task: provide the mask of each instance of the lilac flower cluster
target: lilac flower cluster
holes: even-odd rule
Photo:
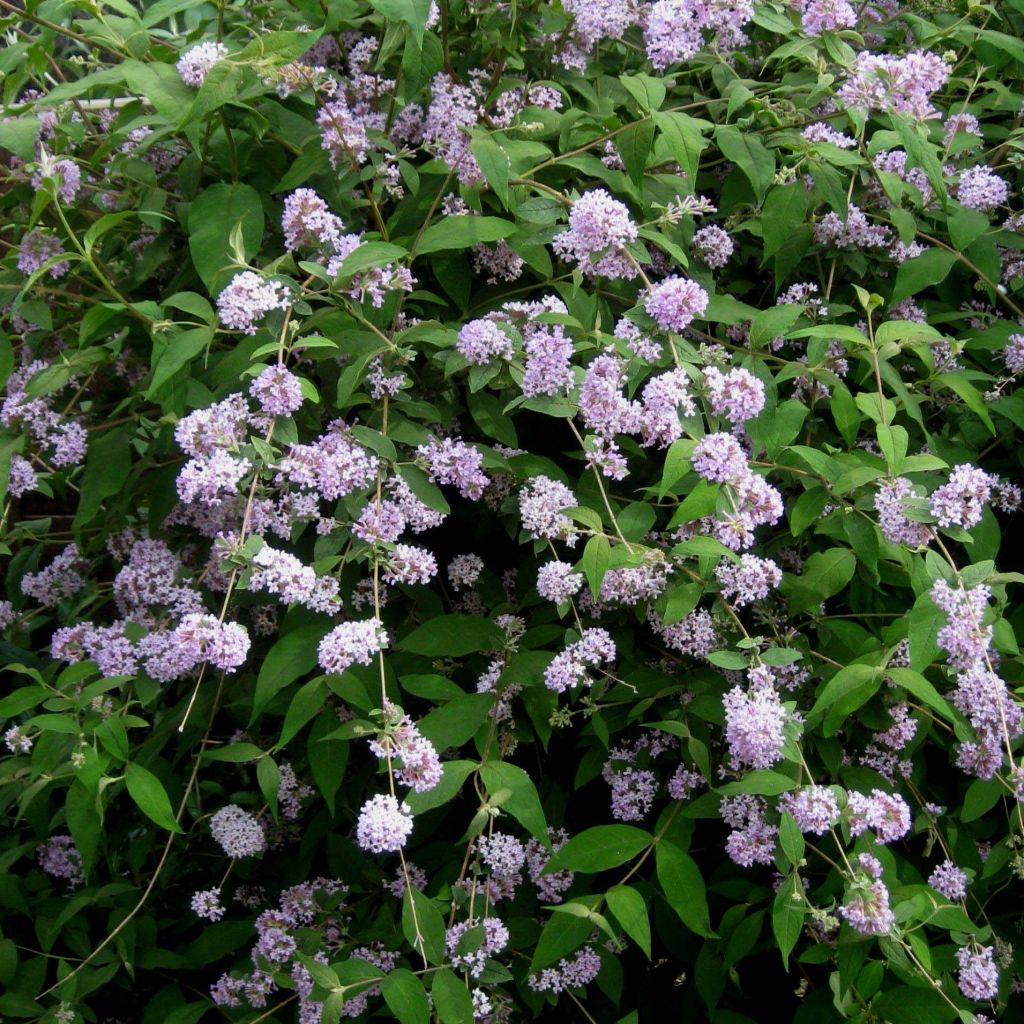
[[[176,67],[178,72],[185,84],[195,88],[199,88],[214,65],[227,56],[227,48],[222,43],[206,41],[188,49],[177,62]]]
[[[462,496],[474,500],[481,497],[490,480],[483,471],[483,456],[478,450],[460,439],[445,438],[441,441],[431,438],[428,444],[417,446],[416,453],[425,463],[427,472],[433,482],[456,487]]]
[[[910,480],[901,477],[894,480],[883,482],[874,498],[874,504],[879,517],[879,525],[886,540],[894,544],[905,544],[913,547],[926,546],[931,540],[931,529],[926,523],[914,521],[907,516],[903,499],[916,496],[914,487]]]
[[[211,816],[210,823],[211,835],[227,855],[233,858],[252,856],[263,852],[267,845],[264,829],[253,815],[237,805],[227,804]]]
[[[221,291],[217,299],[218,316],[225,327],[248,334],[255,334],[258,321],[275,309],[286,310],[290,304],[287,287],[280,282],[266,279],[254,272],[246,270],[236,275],[225,289]]]
[[[389,641],[388,635],[379,619],[372,619],[341,623],[324,636],[318,647],[318,662],[325,672],[340,674],[355,664],[369,665],[377,654],[386,647]]]
[[[395,852],[403,848],[413,828],[413,820],[407,804],[400,804],[396,797],[388,794],[377,794],[366,802],[360,811],[356,827],[356,841],[360,848],[372,853]]]
[[[653,286],[648,292],[644,300],[644,308],[662,330],[673,332],[682,332],[698,317],[706,311],[709,300],[707,292],[699,285],[690,279],[678,276],[671,276]]]
[[[768,768],[781,759],[788,716],[773,686],[754,686],[749,692],[735,686],[723,696],[725,715],[725,738],[729,749],[731,764],[734,770]]]
[[[580,639],[571,644],[556,656],[545,670],[544,679],[547,688],[561,693],[581,683],[590,685],[592,681],[587,672],[588,668],[598,668],[602,665],[614,661],[616,656],[616,645],[605,629],[595,627],[584,630]]]
[[[738,425],[757,416],[765,405],[765,392],[763,383],[744,368],[733,368],[724,374],[714,366],[704,369],[704,382],[707,389],[712,410],[715,415],[724,417],[734,424]]]
[[[370,749],[378,758],[385,759],[393,770],[395,780],[419,793],[433,789],[441,779],[442,767],[436,750],[431,742],[422,735],[413,721],[388,701],[384,708],[386,723],[385,731],[369,743]],[[392,759],[399,761],[399,767],[392,765]]]
[[[995,952],[994,947],[979,947],[975,949],[965,946],[957,950],[958,976],[958,984],[961,992],[966,998],[979,1001],[995,999],[998,994],[999,972],[994,958]]]
[[[962,900],[966,895],[968,879],[966,873],[952,861],[948,859],[937,865],[928,878],[928,884],[947,899],[953,901]]]
[[[949,481],[935,490],[930,497],[930,509],[941,527],[959,526],[969,530],[980,522],[985,505],[991,498],[993,480],[990,474],[967,464],[959,464],[951,471]]]
[[[638,273],[627,252],[627,246],[637,240],[638,229],[626,206],[614,198],[604,189],[595,189],[579,197],[572,205],[569,216],[569,227],[553,238],[552,247],[560,257],[577,265],[586,277],[602,276],[611,278],[632,279]]]
[[[596,979],[601,967],[600,956],[588,945],[575,953],[572,958],[562,958],[555,967],[544,968],[539,972],[528,976],[527,983],[534,992],[549,992],[557,994],[568,989],[584,987]]]
[[[840,89],[837,98],[841,105],[853,107],[866,112],[891,109],[921,120],[938,117],[940,112],[931,104],[931,96],[946,84],[950,73],[949,67],[939,55],[921,51],[912,51],[900,57],[863,51],[856,56],[851,75]]]
[[[81,855],[71,836],[58,834],[52,836],[35,849],[40,868],[53,877],[65,880],[73,888],[81,884],[85,879]]]
[[[737,607],[767,598],[772,589],[778,587],[782,579],[782,572],[774,561],[743,553],[738,564],[730,562],[723,562],[716,568],[715,573],[721,587],[721,594],[724,599],[730,601]]]
[[[662,71],[673,64],[691,59],[704,47],[705,32],[711,37],[716,49],[733,49],[742,45],[747,39],[743,29],[753,16],[753,4],[746,0],[709,0],[656,0],[646,12],[644,20],[644,42],[648,57],[656,70]]]
[[[31,382],[50,367],[44,360],[33,360],[13,370],[7,379],[3,401],[0,405],[0,425],[9,429],[19,429],[26,432],[31,442],[44,454],[52,467],[62,469],[78,465],[85,460],[87,445],[87,432],[77,419],[57,410],[58,392],[36,397],[29,394]],[[18,464],[18,476],[13,482],[21,494],[35,486],[35,472],[31,465],[22,465],[28,461],[23,459]],[[74,384],[77,378],[73,377],[67,383]]]
[[[578,592],[583,582],[583,577],[581,573],[574,573],[570,564],[555,560],[546,563],[539,568],[537,579],[537,590],[541,597],[557,604],[565,602]]]
[[[765,815],[767,807],[763,797],[741,795],[723,798],[720,809],[721,818],[732,830],[726,840],[725,849],[730,858],[740,866],[750,867],[756,864],[766,865],[773,863],[778,827],[767,822]]]

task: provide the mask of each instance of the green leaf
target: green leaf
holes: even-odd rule
[[[215,337],[214,329],[210,327],[199,327],[158,337],[154,340],[153,351],[154,363],[149,386],[145,393],[147,399],[152,398],[158,394],[165,384],[173,378],[195,358],[210,347]]]
[[[403,898],[402,927],[406,939],[415,952],[423,957],[431,964],[439,965],[443,963],[445,958],[445,924],[442,915],[433,902],[414,886],[407,884]]]
[[[387,974],[381,983],[381,991],[387,1005],[401,1024],[429,1024],[430,1010],[426,992],[420,979],[408,969],[400,967]]]
[[[8,151],[18,156],[23,160],[30,161],[34,160],[36,156],[35,147],[39,129],[39,117],[20,117],[0,122],[0,149]]]
[[[717,792],[723,795],[751,794],[758,795],[778,795],[784,792],[797,788],[798,784],[795,780],[784,774],[768,769],[762,769],[750,772],[741,779],[727,783],[717,788]]]
[[[338,279],[345,280],[362,271],[392,263],[400,262],[406,258],[408,254],[404,248],[393,244],[379,241],[372,241],[361,244],[344,259],[336,275]]]
[[[993,436],[997,433],[988,411],[986,401],[982,395],[967,378],[966,374],[961,371],[943,373],[937,378],[938,382],[948,388],[960,397],[968,408],[978,416]]]
[[[506,151],[493,135],[481,129],[473,129],[470,148],[482,172],[504,208],[509,209],[509,193],[510,163]]]
[[[724,156],[738,165],[750,182],[758,202],[762,202],[768,189],[773,182],[776,164],[774,152],[768,150],[756,135],[743,132],[731,125],[720,125],[716,130],[716,139]]]
[[[802,932],[805,910],[805,903],[802,884],[798,875],[795,871],[788,876],[775,897],[772,913],[772,922],[773,932],[781,954],[784,966],[788,971],[788,960]]]
[[[832,711],[837,714],[848,713],[865,703],[878,689],[881,683],[882,671],[876,666],[861,664],[852,664],[842,668],[827,682],[808,715],[813,716],[822,711]]]
[[[276,694],[300,677],[312,671],[317,665],[317,654],[319,642],[331,628],[329,623],[315,623],[297,627],[281,636],[274,644],[263,660],[256,682],[250,725],[254,722]]]
[[[953,1020],[958,1016],[955,1006],[950,1004],[939,991],[930,987],[914,987],[904,986],[883,992],[872,1000],[871,1009],[878,1019],[893,1024],[940,1024]]]
[[[711,929],[704,881],[699,869],[690,856],[673,843],[661,839],[655,847],[657,876],[663,892],[669,904],[687,927],[697,934],[707,938],[716,937]]]
[[[371,0],[371,6],[392,22],[401,21],[409,25],[413,37],[418,48],[422,49],[426,26],[429,19],[431,0]]]
[[[307,755],[311,772],[314,780],[329,809],[333,808],[334,797],[341,785],[348,759],[349,745],[347,741],[327,738],[328,734],[338,727],[338,719],[332,710],[325,710],[317,717],[309,733],[307,741]]]
[[[639,107],[644,111],[651,112],[658,110],[663,104],[667,94],[666,86],[658,79],[641,73],[634,75],[623,75],[618,79],[622,85],[636,101]]]
[[[639,188],[643,183],[646,166],[653,146],[655,127],[652,121],[646,119],[634,123],[616,137],[615,145],[631,179]]]
[[[474,1018],[472,997],[465,983],[448,967],[435,972],[430,990],[435,1009],[439,1015],[442,1024],[473,1024]]]
[[[466,215],[461,214],[447,217],[428,227],[421,237],[417,250],[418,256],[435,252],[454,249],[462,250],[481,242],[493,242],[507,238],[516,233],[516,225],[512,222],[499,217]]]
[[[90,794],[82,782],[76,779],[68,789],[65,807],[65,815],[69,830],[81,857],[83,872],[87,878],[96,862],[102,829],[102,823],[95,796]]]
[[[655,124],[662,135],[674,159],[683,169],[691,182],[696,181],[701,153],[707,145],[707,141],[702,134],[700,122],[685,113],[679,112],[656,112],[652,115]]]
[[[395,649],[429,657],[459,657],[479,651],[500,650],[504,644],[504,636],[501,630],[492,620],[477,616],[458,614],[448,614],[435,617],[412,631],[395,644]]]
[[[804,611],[842,591],[851,580],[856,570],[856,559],[851,549],[838,547],[812,554],[805,562],[801,576],[793,583],[786,581],[788,586],[784,588],[790,592],[790,607],[793,612]]]
[[[894,304],[919,293],[928,287],[946,279],[957,260],[957,254],[939,248],[933,247],[925,250],[922,254],[899,265],[890,301]]]
[[[956,719],[952,709],[948,703],[925,677],[912,669],[903,667],[890,667],[885,669],[885,674],[896,684],[906,690],[924,704],[932,708],[948,721],[953,723]]]
[[[417,723],[420,731],[439,751],[451,747],[460,747],[470,739],[487,720],[495,699],[492,693],[471,693],[462,695],[431,711]]]
[[[928,591],[918,596],[910,612],[908,633],[911,667],[918,672],[923,672],[933,661],[940,650],[937,638],[939,631],[945,626],[947,616],[932,600]]]
[[[603,579],[609,567],[610,561],[610,541],[602,534],[593,536],[586,543],[580,565],[588,582],[592,596],[597,600],[599,595]]]
[[[763,206],[762,226],[764,242],[764,264],[771,257],[775,255],[792,236],[795,227],[803,222],[807,205],[807,192],[801,182],[773,187],[768,193]],[[792,314],[786,312],[789,307],[782,306],[775,311],[776,318],[782,323]],[[783,330],[788,329],[796,319],[794,315]],[[782,333],[778,331],[772,337]]]
[[[992,780],[974,779],[965,793],[960,819],[963,823],[967,823],[979,819],[998,803],[1003,791],[998,780]]]
[[[565,870],[587,873],[595,873],[619,866],[632,859],[653,842],[653,837],[646,831],[632,826],[617,824],[596,826],[588,829],[570,839],[548,862],[544,869],[544,874]]]
[[[415,815],[442,806],[456,797],[470,774],[477,766],[476,762],[467,760],[443,761],[441,781],[430,790],[420,793],[413,791],[407,794],[405,800]]]
[[[554,913],[545,926],[538,940],[530,967],[531,972],[541,970],[578,949],[589,937],[594,925],[588,913],[584,916],[570,913]]]
[[[181,833],[182,829],[175,819],[168,796],[161,781],[148,770],[135,763],[128,763],[125,770],[126,785],[131,798],[147,817],[162,828],[175,833]]]
[[[636,889],[625,885],[616,885],[606,893],[606,900],[611,911],[622,928],[637,944],[650,960],[651,954],[651,934],[646,901]]]
[[[281,733],[275,749],[282,749],[323,707],[327,689],[324,677],[318,677],[303,685],[295,694],[287,711]]]
[[[77,530],[89,523],[100,510],[105,499],[118,494],[122,491],[131,469],[131,441],[134,436],[134,428],[128,427],[94,433],[89,440],[86,465],[80,485],[81,493],[73,526]]]
[[[523,769],[507,762],[489,761],[481,766],[481,777],[488,793],[493,797],[503,790],[508,791],[500,805],[502,810],[506,811],[514,817],[536,838],[548,847],[547,825],[543,809],[534,783]]]
[[[264,227],[264,214],[259,195],[250,185],[217,183],[204,190],[190,206],[188,215],[189,249],[196,270],[210,292],[218,293],[238,269],[231,266],[233,259],[230,247],[232,233],[238,228],[244,257],[251,262],[262,242]]]

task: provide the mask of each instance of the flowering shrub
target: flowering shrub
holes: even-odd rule
[[[632,1024],[677,1005],[685,1019],[888,1022],[1016,1020],[1020,880],[1024,875],[1024,755],[1014,563],[1000,536],[1018,512],[1024,354],[1022,6],[829,0],[605,0],[499,4],[409,0],[11,4],[0,0],[5,30],[0,322],[3,693],[0,1017],[58,1022],[336,1021],[354,1017],[448,1024],[554,1019]]]

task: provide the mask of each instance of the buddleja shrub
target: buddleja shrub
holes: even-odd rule
[[[236,3],[29,0],[4,11],[2,298],[3,727],[0,1013],[6,1020],[162,1022],[393,1019],[410,1024],[566,1019],[629,1024],[678,1008],[680,1019],[932,1022],[1013,1019],[1024,868],[1024,725],[1012,593],[1023,581],[1000,538],[1018,510],[1024,352],[1024,208],[1020,186],[1024,6],[691,0],[475,3],[414,0]]]

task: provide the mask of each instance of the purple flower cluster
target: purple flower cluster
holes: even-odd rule
[[[963,207],[984,212],[992,210],[1006,203],[1009,196],[1009,187],[1005,180],[991,170],[987,165],[979,164],[966,169],[961,173],[956,189],[956,196]]]
[[[860,876],[852,883],[847,896],[847,901],[838,908],[839,915],[856,931],[865,935],[884,935],[895,925],[895,917],[891,909],[889,891],[879,877]]]
[[[290,416],[302,406],[303,398],[300,379],[282,366],[275,365],[266,367],[255,379],[250,387],[250,394],[259,404],[263,412],[268,416]]]
[[[507,947],[510,937],[509,931],[500,919],[495,917],[486,917],[479,921],[470,919],[456,924],[446,931],[446,949],[452,965],[455,969],[466,972],[474,979],[479,978],[486,968],[487,958],[498,954]],[[479,927],[483,933],[477,945],[471,938],[467,939],[467,933]]]
[[[767,865],[773,863],[778,827],[768,823],[765,817],[766,804],[762,797],[744,795],[723,798],[720,809],[722,819],[732,830],[726,840],[725,849],[730,858],[740,866],[750,867],[756,864]]]
[[[226,288],[222,290],[217,299],[218,316],[225,327],[251,335],[255,333],[257,322],[274,309],[287,309],[289,305],[288,289],[280,282],[265,279],[254,271],[243,271],[235,276]]]
[[[921,51],[912,51],[900,57],[863,51],[855,59],[852,73],[839,91],[837,98],[839,105],[856,108],[864,112],[893,109],[920,120],[938,117],[940,112],[931,104],[931,96],[946,84],[950,73],[949,67],[939,55]]]
[[[691,243],[695,252],[704,263],[711,269],[719,269],[725,266],[734,252],[735,246],[732,238],[727,231],[716,225],[708,225],[695,232]]]
[[[779,586],[782,579],[782,572],[774,561],[747,554],[742,554],[739,564],[724,562],[716,568],[715,573],[720,585],[722,597],[738,607],[749,603],[767,598],[771,590]]]
[[[969,530],[981,521],[984,506],[991,498],[993,480],[990,474],[967,464],[959,464],[951,471],[949,481],[935,490],[930,497],[930,509],[941,527],[959,526]]]
[[[515,352],[512,339],[499,323],[490,319],[479,319],[468,322],[460,329],[456,346],[458,351],[468,362],[479,365],[484,365],[493,360],[510,360]]]
[[[81,855],[71,836],[58,834],[52,836],[35,849],[40,868],[52,877],[66,880],[72,888],[84,882],[84,873]]]
[[[531,882],[536,887],[538,899],[545,903],[561,903],[565,893],[572,886],[575,876],[572,871],[562,870],[547,873],[545,869],[553,853],[557,853],[569,840],[569,834],[563,829],[554,830],[549,828],[548,835],[551,842],[551,852],[534,837],[527,842],[525,849],[526,864]]]
[[[577,505],[577,501],[571,490],[560,482],[540,474],[526,481],[519,493],[519,505],[523,529],[533,538],[566,539],[571,535],[572,521],[562,512]]]
[[[264,851],[267,846],[266,836],[263,828],[255,816],[236,805],[228,804],[213,814],[210,820],[210,829],[213,838],[228,856],[235,858],[252,856]]]
[[[583,582],[583,577],[581,573],[574,573],[570,564],[555,560],[546,563],[539,568],[537,579],[537,590],[541,597],[557,604],[565,602],[578,592]]]
[[[595,979],[600,971],[601,963],[600,956],[588,946],[576,952],[572,958],[564,958],[559,961],[557,966],[545,968],[539,972],[528,976],[527,983],[533,991],[557,994],[568,989],[584,987]]]
[[[848,817],[851,834],[855,836],[870,828],[874,833],[878,843],[889,843],[901,839],[909,832],[911,825],[911,812],[905,800],[896,794],[889,794],[875,788],[869,796],[855,791],[849,794],[846,812]]]
[[[23,236],[18,249],[17,267],[24,275],[31,275],[37,272],[50,260],[64,251],[64,247],[59,238],[40,229],[34,229]],[[72,265],[67,261],[59,261],[49,266],[48,275],[56,280],[66,275]]]
[[[774,688],[769,685],[755,687],[749,692],[737,686],[726,693],[723,698],[725,714],[725,737],[733,770],[769,768],[782,758],[782,751],[785,740],[785,727],[788,715]]]
[[[656,0],[646,12],[644,20],[644,42],[648,57],[656,70],[661,71],[678,62],[691,60],[704,46],[705,33],[712,37],[718,49],[735,49],[747,41],[743,29],[753,16],[753,4],[748,0]]]
[[[954,901],[963,899],[966,895],[968,879],[966,873],[951,860],[947,859],[937,866],[932,872],[928,879],[928,884],[948,900]]]
[[[644,307],[647,312],[663,330],[671,332],[682,332],[707,309],[709,298],[708,293],[699,285],[690,279],[678,276],[670,276],[653,286],[647,293],[644,300]]]
[[[831,789],[823,786],[815,785],[804,787],[797,791],[783,794],[779,801],[779,810],[790,813],[802,832],[818,835],[824,834],[840,820],[840,809],[835,795]]]
[[[227,55],[227,49],[223,44],[218,42],[206,41],[190,48],[177,61],[176,68],[183,81],[191,87],[197,88],[201,86],[212,67]]]
[[[428,444],[417,446],[416,453],[425,463],[427,472],[433,482],[455,486],[463,497],[477,501],[490,481],[483,471],[483,456],[478,450],[460,439],[445,438],[441,441],[431,438]]]
[[[810,36],[819,36],[825,31],[836,31],[840,29],[855,27],[857,19],[853,6],[845,0],[797,0],[796,6],[800,13],[804,32]]]
[[[998,994],[999,972],[994,957],[994,947],[980,947],[976,949],[964,946],[957,950],[958,976],[958,984],[961,992],[966,998],[979,1001],[995,999]]]
[[[874,499],[874,505],[879,517],[879,525],[886,540],[894,544],[905,544],[912,547],[925,546],[930,542],[932,534],[931,529],[926,523],[914,521],[907,516],[903,499],[916,496],[914,487],[910,480],[900,477],[894,480],[882,482]]]
[[[413,820],[407,805],[399,803],[396,797],[388,794],[377,794],[365,803],[360,811],[356,828],[356,841],[360,848],[372,853],[395,852],[403,848],[412,830]]]
[[[432,743],[423,736],[413,721],[388,701],[383,709],[387,720],[385,732],[369,743],[371,751],[379,758],[386,760],[393,770],[395,779],[400,784],[410,787],[417,792],[426,792],[434,788],[441,779],[442,767],[437,752]],[[393,759],[401,763],[397,768],[392,765]]]
[[[614,661],[616,654],[616,645],[606,630],[597,627],[584,630],[581,638],[556,655],[545,670],[544,679],[547,688],[561,693],[581,683],[591,684],[591,680],[587,672],[588,668],[597,668],[604,664]]]
[[[554,237],[552,246],[556,253],[565,260],[576,264],[586,277],[602,276],[612,278],[633,279],[638,272],[628,256],[626,247],[637,240],[638,229],[626,206],[614,198],[604,189],[595,189],[581,196],[573,203],[569,216],[569,227]]]
[[[29,396],[31,382],[50,367],[43,360],[33,360],[12,371],[7,379],[3,401],[0,405],[0,425],[9,429],[20,429],[26,431],[30,440],[48,457],[49,464],[58,469],[79,465],[85,460],[87,447],[87,432],[80,422],[55,408],[58,402],[58,392],[38,397]],[[19,463],[16,476],[12,458],[12,483],[22,493],[35,487],[35,473],[30,465],[26,467]],[[68,383],[76,382],[74,377]]]
[[[388,635],[379,619],[372,619],[342,623],[330,631],[320,642],[318,650],[318,661],[324,671],[337,674],[343,673],[354,664],[369,665],[373,659],[389,642]]]
[[[717,368],[712,366],[704,369],[704,382],[707,389],[712,410],[715,415],[724,417],[732,423],[737,425],[757,416],[765,405],[765,390],[762,382],[744,368],[733,368],[724,374]]]

